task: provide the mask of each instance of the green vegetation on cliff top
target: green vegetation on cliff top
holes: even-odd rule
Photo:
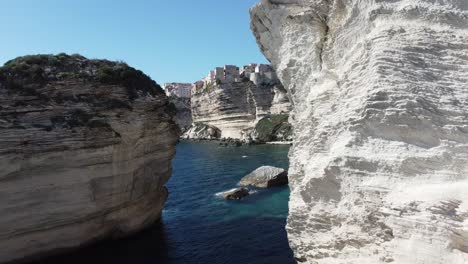
[[[55,55],[30,55],[17,58],[9,61],[2,67],[0,67],[0,83],[4,84],[7,89],[21,90],[23,93],[37,95],[35,90],[45,86],[48,82],[78,79],[87,82],[97,82],[103,84],[116,85],[120,85],[126,88],[129,98],[133,100],[137,98],[141,95],[150,95],[154,96],[163,94],[162,88],[154,81],[142,72],[133,68],[122,62],[115,62],[104,60],[88,59],[78,54],[70,55],[62,53]]]

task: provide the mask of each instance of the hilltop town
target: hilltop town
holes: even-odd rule
[[[191,98],[192,95],[201,93],[211,88],[216,85],[235,83],[249,81],[253,82],[255,85],[273,83],[279,82],[277,75],[271,65],[265,64],[259,64],[251,63],[240,68],[233,65],[226,65],[223,67],[217,67],[209,72],[207,76],[201,80],[193,83],[180,83],[176,82],[163,84],[167,96],[176,96],[182,98]]]
[[[274,70],[270,65],[251,63],[240,68],[233,65],[227,65],[213,69],[203,79],[192,84],[188,83],[168,83],[164,85],[166,93],[177,107],[180,113],[184,113],[176,122],[180,125],[183,132],[187,132],[184,136],[188,138],[209,137],[228,137],[249,140],[257,137],[253,129],[263,119],[282,115],[275,119],[285,123],[291,107],[286,91],[280,82]],[[193,124],[194,129],[189,129],[189,124]],[[286,140],[283,134],[279,140]],[[190,108],[191,115],[187,114],[188,108]],[[204,134],[209,129],[210,133]]]

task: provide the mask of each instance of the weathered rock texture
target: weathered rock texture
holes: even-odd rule
[[[189,139],[219,139],[221,136],[221,131],[216,127],[202,123],[194,123],[182,136],[182,138]]]
[[[288,122],[289,116],[287,115],[270,115],[259,120],[256,124],[254,128],[242,130],[241,135],[242,133],[241,139],[247,142],[257,142],[261,143],[270,142],[292,142],[293,137],[291,124]]]
[[[169,97],[169,101],[174,104],[176,115],[174,120],[175,122],[179,127],[182,133],[186,132],[191,126],[192,124],[191,100],[192,99],[188,98],[180,97],[176,96],[173,95]]]
[[[262,51],[272,63],[283,84],[289,91],[294,105],[292,119],[295,135],[294,146],[291,151],[290,185],[292,190],[287,230],[291,246],[298,261],[306,263],[379,263],[386,262],[419,264],[436,263],[468,263],[468,2],[464,0],[389,0],[369,1],[347,0],[265,0],[252,9],[252,27]]]
[[[217,83],[211,83],[200,91],[192,94],[192,113],[193,121],[207,124],[220,128],[223,137],[241,138],[241,130],[254,127],[256,122],[262,118],[271,114],[288,114],[291,106],[286,91],[278,80],[276,76],[272,79],[268,78],[261,78],[261,75],[257,75],[250,80],[246,76],[237,81],[220,81]]]
[[[192,115],[193,121],[208,124],[214,126],[220,129],[223,137],[239,137],[238,135],[242,129],[252,126],[256,118],[255,109],[255,103],[249,89],[255,86],[249,82],[239,82],[237,83],[230,83],[217,85],[213,85],[211,90],[196,94],[192,94]]]
[[[288,185],[288,174],[285,169],[269,166],[262,166],[253,171],[247,175],[243,177],[239,183],[242,186],[251,186],[261,188],[268,188],[277,186]]]
[[[10,61],[0,70],[0,262],[6,262],[78,247],[90,242],[108,237],[125,235],[139,230],[159,219],[167,195],[164,185],[171,175],[171,160],[175,153],[175,146],[178,136],[167,99],[159,86],[142,73],[124,64],[98,60],[88,60],[84,57],[61,54],[56,56],[29,56]]]

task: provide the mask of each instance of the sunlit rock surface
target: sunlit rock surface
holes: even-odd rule
[[[291,119],[295,134],[289,174],[291,187],[290,210],[287,227],[290,244],[298,261],[305,263],[410,263],[414,264],[441,263],[468,263],[468,2],[464,0],[389,0],[369,1],[347,0],[264,0],[252,9],[252,29],[263,52],[272,63],[283,84],[290,93],[294,107]]]
[[[158,220],[167,195],[164,185],[171,175],[171,161],[175,153],[175,145],[179,135],[166,97],[159,86],[147,76],[125,64],[99,60],[89,60],[78,55],[70,56],[62,54],[55,56],[28,56],[9,62],[0,70],[0,263],[59,252],[81,246],[93,241],[105,238],[123,236],[140,230]]]
[[[287,93],[274,72],[270,65],[261,65],[252,64],[244,67],[240,74],[238,68],[234,66],[225,66],[224,73],[222,68],[217,68],[221,76],[208,76],[203,85],[197,87],[197,83],[192,92],[191,101],[192,117],[194,123],[202,123],[217,127],[221,132],[221,137],[228,138],[243,138],[243,131],[249,129],[253,129],[258,121],[265,117],[272,115],[289,114],[291,106]],[[234,72],[227,72],[227,67],[234,70]]]

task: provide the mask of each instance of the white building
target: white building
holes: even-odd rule
[[[245,78],[250,79],[255,85],[262,83],[270,83],[277,82],[278,79],[274,70],[271,65],[265,64],[259,64],[251,63],[251,64],[244,66],[240,70],[238,66],[230,65],[226,65],[223,67],[217,67],[209,72],[207,76],[201,81],[199,81],[191,85],[192,95],[202,91],[207,87],[213,84],[217,84],[230,83],[241,82]]]
[[[232,65],[225,65],[224,68],[224,81],[228,83],[237,82],[239,81],[240,76],[239,67]]]
[[[245,65],[241,71],[240,70],[240,75],[243,77],[250,79],[250,75],[256,71],[257,64],[253,63],[252,63],[248,65]]]
[[[164,86],[165,91],[167,96],[175,96],[183,98],[190,98],[191,96],[192,84],[190,83],[166,83]]]

